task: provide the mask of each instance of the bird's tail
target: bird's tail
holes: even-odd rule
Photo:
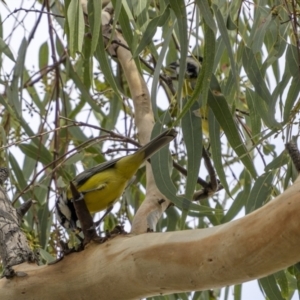
[[[69,229],[76,230],[77,228],[76,224],[77,220],[77,217],[73,203],[67,199],[67,195],[65,190],[60,194],[59,194],[56,200],[55,207],[56,205],[56,217],[59,222],[64,228]]]
[[[144,160],[145,160],[150,157],[160,149],[169,143],[176,137],[177,133],[174,129],[170,129],[165,131],[153,139],[148,143],[140,148],[137,152],[142,153],[143,151],[144,155]]]

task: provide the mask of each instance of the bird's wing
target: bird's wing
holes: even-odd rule
[[[115,158],[117,159],[110,160],[97,165],[87,170],[86,170],[79,174],[72,180],[75,185],[78,186],[83,184],[90,178],[94,175],[105,170],[114,166],[115,164],[120,158]]]

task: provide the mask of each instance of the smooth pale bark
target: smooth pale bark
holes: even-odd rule
[[[163,233],[149,233],[136,236],[120,236],[101,245],[91,244],[83,252],[70,255],[56,265],[39,267],[25,264],[18,266],[15,270],[24,271],[29,275],[23,278],[4,279],[0,280],[1,299],[70,299],[70,295],[75,299],[139,299],[147,296],[197,290],[202,290],[236,284],[268,275],[293,264],[300,260],[300,217],[300,177],[292,187],[260,209],[238,220],[222,225],[213,228]]]
[[[108,51],[113,57],[117,57],[119,62],[121,65],[129,87],[134,107],[134,118],[138,133],[140,143],[145,144],[150,141],[151,133],[155,122],[151,103],[150,94],[145,80],[139,72],[131,53],[128,49],[128,45],[121,33],[117,31],[112,32],[112,27],[110,24],[113,12],[113,7],[110,2],[102,11],[102,32]],[[133,219],[131,231],[135,234],[143,233],[147,231],[147,229],[155,230],[158,221],[165,210],[171,203],[158,189],[156,186],[150,163],[146,163],[146,177],[147,181],[146,186],[146,196]],[[110,43],[111,36],[116,43]],[[159,201],[163,199],[165,201]]]

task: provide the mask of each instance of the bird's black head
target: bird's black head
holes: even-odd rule
[[[201,67],[203,61],[203,57],[199,56],[188,56],[186,59],[186,66],[185,77],[189,79],[195,79],[198,77]],[[179,79],[178,78],[180,62],[180,59],[169,64],[167,68],[169,70],[172,72],[171,78]]]
[[[198,76],[202,65],[203,59],[201,56],[188,56],[186,60],[186,66],[187,64],[186,73],[186,77],[190,79],[196,79]]]

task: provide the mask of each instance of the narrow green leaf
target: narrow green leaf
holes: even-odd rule
[[[33,85],[31,86],[27,86],[26,89],[31,98],[31,99],[38,108],[39,109],[39,113],[42,117],[43,116],[45,111],[45,106],[49,103],[46,101],[42,102],[42,97],[41,93],[37,91],[36,86],[37,85]],[[28,73],[27,69],[24,69],[23,72],[23,79],[24,83],[31,79],[31,75]],[[52,93],[49,91],[47,91],[47,93]],[[46,84],[46,81],[45,82]],[[46,99],[46,96],[45,97]]]
[[[7,135],[5,130],[3,126],[1,124],[0,126],[0,140],[2,145],[7,145]],[[2,148],[2,160],[3,158],[5,162],[9,162],[8,153],[7,149],[3,150]],[[1,96],[0,98],[0,103],[1,101]]]
[[[24,189],[27,185],[27,181],[17,161],[14,156],[10,153],[9,154],[9,162],[11,166],[11,168],[16,178],[14,183],[16,187],[18,192]],[[29,197],[28,193],[26,193],[22,195],[23,199],[27,201],[31,197]]]
[[[123,13],[121,18],[120,14],[121,14],[122,9],[124,11],[123,3],[124,4],[128,4],[123,1],[119,1],[113,0],[110,2],[113,4],[114,10],[114,15],[112,27],[112,32],[115,32],[117,27],[117,26],[121,25],[123,37],[124,37],[128,44],[129,45],[131,45],[131,41],[130,38],[132,38],[132,33],[128,16],[127,15]],[[128,26],[123,30],[124,23],[128,24]],[[109,41],[109,45],[111,42],[112,41]],[[130,10],[129,13],[131,14]],[[130,35],[130,37],[127,36]],[[113,37],[114,36],[110,37],[113,38]]]
[[[192,198],[193,193],[194,193],[197,180],[199,172],[201,156],[202,156],[202,140],[201,119],[200,119],[194,115],[193,110],[199,109],[198,103],[194,103],[189,112],[183,117],[182,122],[182,130],[185,143],[187,151],[187,173],[185,195],[188,198]]]
[[[265,12],[263,7],[263,9],[262,10],[259,6],[257,10],[256,10],[254,22],[257,23],[257,26],[253,26],[251,33],[250,40],[251,50],[252,48],[254,54],[261,51],[266,33],[269,28],[271,22],[272,22],[273,18],[272,11]]]
[[[298,297],[300,294],[300,264],[299,262],[294,265],[288,268],[289,273],[292,275],[295,280],[295,285],[294,289],[298,290]]]
[[[101,111],[99,107],[96,103],[94,99],[91,98],[89,91],[85,86],[81,80],[78,75],[74,70],[72,65],[70,61],[67,58],[66,63],[66,72],[74,82],[76,86],[80,91],[82,95],[82,96],[91,107],[93,109],[98,112],[102,112]]]
[[[191,299],[194,300],[200,300],[201,298],[200,299],[202,292],[203,291],[196,291],[194,294],[193,298]]]
[[[266,203],[270,196],[273,189],[272,183],[273,181],[274,175],[274,171],[270,171],[268,172],[263,174],[256,179],[253,187],[250,193],[245,206],[246,212],[247,214],[258,208],[259,208],[265,203]]]
[[[178,293],[174,294],[175,299],[178,300],[189,300],[188,293],[179,293],[177,294]]]
[[[235,285],[234,288],[234,300],[241,300],[242,294],[242,286],[241,284],[239,285]]]
[[[18,52],[18,56],[14,70],[14,75],[13,73],[14,78],[19,78],[22,76],[24,68],[25,63],[25,59],[28,45],[28,42],[25,38],[23,39]]]
[[[287,65],[290,71],[290,74],[294,77],[299,77],[299,69],[298,64],[299,66],[298,59],[299,61],[298,55],[298,51],[296,46],[290,44],[287,46],[286,59]]]
[[[285,69],[283,74],[280,80],[275,87],[275,88],[272,94],[272,98],[275,99],[282,99],[286,100],[284,102],[289,100],[290,99],[286,99],[286,95],[287,87],[290,82],[291,78],[292,78],[287,66],[285,66]]]
[[[259,95],[266,103],[268,105],[272,102],[271,95],[263,77],[260,71],[258,62],[251,49],[245,46],[244,48],[243,46],[243,58],[242,56],[243,64],[244,68],[247,74],[249,79],[253,85],[255,89],[255,90]]]
[[[39,53],[39,69],[41,69],[47,66],[49,61],[49,49],[48,44],[49,43],[45,42],[40,46]]]
[[[70,56],[74,57],[76,52],[81,52],[82,48],[83,41],[84,35],[84,27],[85,27],[82,8],[81,3],[79,0],[71,0],[67,11],[67,15],[70,33],[69,34],[69,42],[68,46],[70,51]]]
[[[294,170],[296,169],[291,161],[289,161],[287,167],[286,174],[283,181],[283,188],[286,189],[290,186],[291,182],[294,182],[295,180],[298,176],[298,172]]]
[[[15,62],[15,59],[12,52],[11,51],[8,45],[4,42],[2,38],[0,36],[0,53],[3,53],[14,62]]]
[[[5,108],[6,109],[13,115],[14,115],[14,113],[13,109],[6,99],[0,94],[0,102]]]
[[[281,152],[281,154],[277,157],[272,159],[272,161],[266,166],[264,171],[267,172],[273,170],[278,169],[282,167],[287,164],[288,164],[290,158],[286,150],[285,150]]]
[[[214,62],[213,73],[215,73],[223,55],[226,50],[226,47],[222,37],[223,36],[219,36],[216,41],[215,50],[215,57]]]
[[[228,14],[226,22],[226,28],[230,31],[237,30],[237,27],[232,18],[230,14]]]
[[[249,116],[250,118],[251,125],[252,135],[255,141],[256,141],[260,138],[261,132],[261,123],[260,114],[258,111],[258,107],[256,104],[256,93],[251,90],[247,88],[246,89],[246,98],[250,114]],[[266,117],[265,117],[264,120],[268,118]]]
[[[261,122],[262,121],[253,114],[257,113],[260,116],[267,127],[271,129],[277,130],[282,127],[281,124],[278,123],[275,118],[275,114],[273,113],[272,109],[269,109],[269,107],[261,98],[257,93],[250,89],[247,89],[246,92],[247,102],[249,106],[250,112],[250,117],[252,121],[254,126],[258,126],[255,129],[255,136],[261,135],[261,131],[259,132],[258,130]]]
[[[20,118],[19,121],[22,127],[22,128],[29,137],[31,137],[31,142],[35,144],[38,147],[45,147],[41,142],[40,138],[36,137],[34,132],[32,130],[27,121],[26,121],[22,118]]]
[[[91,48],[91,54],[93,54],[97,48],[98,40],[100,36],[101,24],[101,13],[102,5],[101,0],[89,0],[88,3],[88,17],[92,35]]]
[[[144,50],[152,40],[154,35],[156,34],[158,26],[159,27],[161,27],[168,21],[170,13],[169,7],[166,7],[165,11],[159,16],[151,20],[142,36],[141,41],[140,41],[138,46],[133,55],[134,58],[138,56],[140,52]]]
[[[14,68],[13,79],[10,86],[9,87],[6,92],[7,92],[8,99],[12,102],[12,106],[18,117],[22,116],[22,105],[20,99],[22,99],[22,88],[19,96],[19,84],[22,85],[22,77],[24,68],[26,52],[27,52],[28,43],[26,39],[24,38],[20,46],[16,63]]]
[[[284,271],[282,270],[283,271],[279,271],[275,273],[274,272],[274,276],[280,288],[282,297],[286,299],[288,299],[289,295],[289,283],[286,275]]]
[[[66,105],[67,106],[63,108],[66,109],[67,114],[68,118],[73,119],[75,119],[77,115],[81,113],[83,108],[86,104],[86,102],[84,98],[82,96],[80,100],[74,108],[75,109],[71,110],[71,107],[68,102],[69,98],[68,95],[65,95],[66,102],[65,100],[64,102]],[[62,110],[63,112],[63,109]]]
[[[215,35],[217,31],[217,30],[215,22],[210,8],[209,3],[207,0],[196,0],[196,3],[206,23],[214,33]]]
[[[110,98],[110,103],[109,112],[105,118],[103,118],[101,125],[104,128],[108,130],[113,130],[115,127],[116,129],[116,124],[118,120],[119,115],[123,105],[124,104],[120,101],[119,100],[117,95],[116,97],[115,93],[111,99]]]
[[[298,277],[297,275],[293,276],[292,273],[291,274],[289,270],[294,267],[293,266],[289,267],[285,273],[285,274],[287,277],[289,289],[289,297],[291,297],[286,299],[293,299],[295,292],[297,293],[298,291],[298,297],[299,295],[298,281],[297,278]]]
[[[72,136],[72,140],[73,138],[74,143],[84,142],[88,140],[88,138],[80,127],[71,127],[69,128],[69,132]]]
[[[132,29],[132,26],[135,26],[134,18],[128,6],[126,1],[112,0],[113,5],[119,14],[119,16],[117,20],[119,22],[122,29],[122,33],[132,52],[135,48],[133,45],[134,36],[133,33],[136,28]]]
[[[25,155],[22,170],[23,168],[23,173],[25,178],[29,178],[32,174],[34,170],[36,167],[36,160],[33,159],[28,156]]]
[[[205,59],[203,62],[200,74],[197,79],[193,93],[191,97],[183,108],[175,123],[175,124],[179,123],[183,116],[188,112],[195,101],[199,101],[201,98],[201,107],[205,107],[207,100],[207,94],[210,86],[210,82],[214,65],[215,47],[215,37],[212,30],[205,24],[204,36],[205,40],[204,49],[204,55]],[[180,63],[180,70],[182,70],[181,61]],[[198,97],[201,93],[202,97]],[[185,71],[186,66],[184,66]]]
[[[235,198],[232,204],[227,212],[224,216],[221,221],[221,223],[226,223],[234,219],[241,210],[245,204],[245,199],[247,199],[247,194],[246,196],[244,192],[240,192]]]
[[[241,94],[239,90],[237,93],[236,87],[237,85],[234,78],[231,69],[228,76],[224,86],[224,81],[221,82],[222,86],[222,91],[226,98],[228,102],[228,104],[232,106],[233,107],[239,104],[239,101],[236,101],[238,93],[239,94]]]
[[[211,109],[210,108],[208,113],[209,131],[209,138],[211,146],[211,150],[213,161],[214,166],[219,179],[225,190],[230,197],[230,192],[226,177],[225,171],[224,168],[222,161],[222,150],[220,134],[220,126],[213,113]]]
[[[144,0],[142,1],[138,0],[134,0],[132,1],[131,1],[133,13],[136,20],[136,23],[139,29],[144,32],[147,25],[149,21],[148,10],[149,10],[149,6],[151,2],[150,0]]]
[[[180,61],[178,81],[177,99],[181,99],[182,97],[182,89],[184,82],[186,66],[186,59],[188,52],[188,38],[187,34],[188,30],[187,23],[187,18],[186,5],[184,0],[179,0],[177,1],[170,1],[169,3],[171,8],[174,12],[176,16],[176,20],[178,24],[179,38],[179,43],[181,47],[180,50]]]
[[[45,205],[45,203],[48,207],[48,200],[49,186],[51,177],[48,173],[44,173],[42,177],[36,182],[34,188],[34,192],[36,197],[35,201],[36,199],[40,205]],[[53,198],[53,195],[52,196]]]
[[[161,150],[151,157],[151,163],[152,169],[155,179],[156,184],[158,188],[164,196],[175,204],[179,208],[186,211],[190,210],[210,212],[214,210],[200,205],[195,204],[186,198],[177,196],[177,190],[172,181],[170,177],[170,171],[169,173],[170,165],[170,159],[168,147],[161,148]],[[154,128],[151,135],[156,136],[161,132],[161,124],[157,123]]]
[[[276,300],[285,300],[282,296],[276,282],[274,275],[270,275],[259,280],[259,283],[263,289],[266,295],[269,299]]]
[[[19,146],[21,151],[26,155],[30,157],[35,160],[37,160],[43,163],[44,164],[49,164],[53,159],[48,149],[47,149],[41,144],[40,148],[33,144],[20,144]]]
[[[230,286],[226,286],[225,288],[224,286],[224,295],[223,300],[228,300],[229,298],[229,292]]]
[[[271,65],[273,70],[274,75],[277,83],[281,82],[281,73],[282,65],[279,61],[279,58],[283,55],[286,50],[287,45],[286,40],[287,39],[286,34],[288,24],[281,21],[280,17],[273,14],[272,19],[268,27],[267,33],[264,39],[264,44],[267,49],[267,57],[263,63],[261,70],[264,75],[268,67]]]
[[[92,79],[93,73],[92,75],[93,61],[91,55],[91,42],[92,42],[89,38],[85,38],[85,40],[82,51],[83,51],[82,59],[83,61],[82,62],[83,76],[82,74],[83,79],[83,83],[86,88],[90,88],[91,86]]]
[[[175,231],[177,228],[177,223],[179,222],[180,218],[180,216],[177,209],[171,206],[165,212],[167,216],[167,218],[165,219],[167,222],[167,231]]]
[[[299,99],[300,87],[300,76],[298,76],[293,78],[289,88],[284,107],[284,117],[283,115],[284,122],[288,122],[290,118],[291,113],[294,103]]]
[[[38,214],[37,214],[39,221],[40,233],[39,237],[41,248],[46,249],[49,239],[51,230],[52,222],[50,221],[52,218],[52,214],[49,212],[48,203],[45,203],[39,207]],[[38,199],[37,199],[38,201],[40,200]]]
[[[122,99],[119,92],[111,67],[110,67],[106,53],[105,45],[102,36],[98,38],[98,42],[97,47],[95,54],[96,59],[100,62],[101,69],[106,80],[110,85],[113,90],[122,102]]]
[[[56,258],[51,255],[50,253],[43,249],[39,249],[39,252],[42,258],[48,263],[53,262]]]
[[[204,78],[202,87],[201,85],[200,87],[200,79],[199,82],[199,86],[198,84],[198,80],[197,80],[194,92],[195,96],[196,95],[199,88],[199,92],[201,89],[202,99],[202,107],[205,107],[207,103],[207,99],[209,90],[211,83],[211,78],[213,70],[215,55],[215,36],[213,30],[212,31],[206,23],[204,23],[204,37],[205,41],[204,50],[204,56],[205,58],[203,62],[199,78],[203,75]]]
[[[221,213],[223,213],[223,207],[218,205],[218,203],[216,203],[214,210],[217,211],[213,214],[207,214],[207,216],[206,216],[210,223],[214,226],[220,225],[219,215],[221,209]],[[204,199],[206,200],[201,200],[201,205],[205,207],[209,207],[210,208],[211,206],[209,202],[209,199]],[[200,213],[197,217],[198,218],[202,217],[201,216]],[[191,215],[191,213],[188,214]],[[212,207],[211,209],[213,209]]]
[[[114,9],[114,13],[113,24],[112,28],[114,32],[116,29],[117,24],[119,24],[120,15],[123,5],[123,1],[119,1],[113,0],[110,2],[112,2]],[[125,39],[127,42],[128,43],[127,39],[125,37]],[[128,23],[126,24],[129,24],[129,20]],[[124,29],[127,30],[129,29]],[[132,35],[132,32],[131,33]]]
[[[65,27],[67,22],[66,22],[64,17],[63,16],[67,15],[65,14],[64,13],[64,9],[63,11],[60,5],[51,5],[51,13],[53,13],[52,17],[54,18],[57,23],[58,24],[59,24],[62,29]],[[65,0],[64,3],[65,7],[67,4],[70,0]],[[67,7],[66,6],[65,11],[67,11]]]
[[[234,58],[232,49],[233,49],[232,45],[231,45],[227,29],[222,15],[220,10],[214,5],[216,18],[220,32],[222,37],[222,41],[223,41],[226,47],[230,62],[231,66],[231,69],[235,85],[237,91],[239,88],[239,79],[238,77],[236,63]]]
[[[173,25],[169,27],[166,34],[165,35],[164,43],[157,60],[155,69],[154,71],[152,84],[151,91],[151,97],[152,109],[155,117],[158,117],[157,108],[157,89],[159,81],[159,78],[163,63],[166,51],[167,51],[169,43],[171,39],[173,30],[175,23],[173,23]],[[179,98],[177,97],[177,99],[181,99]]]
[[[255,179],[256,175],[256,171],[251,158],[246,147],[243,142],[238,131],[237,126],[233,118],[229,108],[226,100],[222,94],[218,95],[210,90],[208,99],[208,103],[225,134],[231,146],[238,156],[244,165]]]
[[[75,165],[75,163],[80,162],[82,162],[84,158],[84,156],[83,152],[79,152],[75,153],[69,157],[68,158],[64,163],[65,166],[70,165]]]

